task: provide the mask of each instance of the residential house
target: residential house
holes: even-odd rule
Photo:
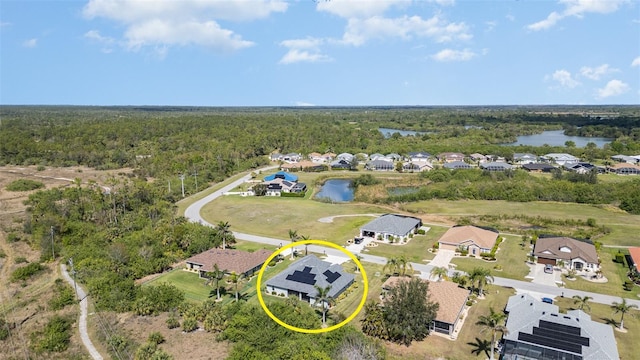
[[[640,175],[640,166],[638,165],[631,164],[625,163],[618,163],[608,167],[608,170],[613,173],[620,175]]]
[[[469,169],[473,168],[471,165],[463,161],[452,161],[454,162],[450,162],[444,163],[443,167],[447,169],[453,170],[462,169]]]
[[[538,158],[536,155],[529,153],[514,153],[513,158],[513,163],[518,165],[531,164],[536,163]]]
[[[305,160],[293,163],[285,163],[280,166],[281,169],[288,172],[294,172],[298,171],[313,172],[324,171],[328,169],[328,165],[324,163]]]
[[[505,310],[508,314],[506,325],[507,330],[503,337],[504,343],[500,360],[526,360],[549,359],[584,360],[615,360],[620,359],[613,330],[610,325],[593,321],[590,316],[581,310],[571,310],[561,314],[557,305],[542,302],[527,294],[517,294],[510,297]]]
[[[325,161],[325,160],[322,155],[322,154],[316,152],[312,152],[307,155],[308,159],[312,162],[317,163],[324,163]]]
[[[354,157],[354,155],[349,153],[342,153],[338,155],[337,154],[336,159],[341,160],[345,160],[348,162],[349,162],[353,161]]]
[[[412,172],[416,172],[429,171],[433,169],[433,164],[429,161],[424,160],[418,161],[411,160],[413,161],[405,162],[403,164],[403,171]]]
[[[253,252],[249,252],[232,249],[224,249],[213,248],[191,257],[185,260],[186,265],[185,270],[198,273],[201,278],[204,278],[206,273],[214,271],[214,265],[217,265],[219,269],[228,274],[233,272],[240,275],[248,277],[258,271],[263,264],[271,255],[272,251],[261,249]]]
[[[316,286],[322,288],[331,287],[328,294],[329,297],[336,298],[348,288],[354,281],[354,275],[347,272],[339,265],[323,261],[314,255],[307,255],[284,270],[266,282],[266,290],[269,294],[287,297],[294,296],[303,301],[315,304],[318,292]]]
[[[632,164],[638,164],[640,161],[640,155],[635,156],[619,155],[615,155],[610,157],[617,162]]]
[[[377,153],[375,153],[368,156],[368,160],[371,161],[381,159],[385,159],[385,156],[383,154]]]
[[[432,156],[430,153],[426,152],[409,152],[408,155],[409,159],[411,162],[418,161],[425,161],[429,160]]]
[[[469,254],[478,258],[481,253],[490,252],[495,244],[499,235],[498,232],[481,228],[474,226],[469,225],[465,226],[455,226],[446,231],[438,241],[440,250],[456,250],[458,249],[467,250]]]
[[[600,268],[599,263],[599,259],[594,245],[590,243],[566,237],[550,237],[546,238],[539,238],[534,247],[533,255],[537,258],[537,262],[543,264],[550,264],[558,266],[562,264],[568,269],[597,271]]]
[[[366,163],[365,167],[367,170],[384,171],[391,171],[395,170],[395,165],[393,161],[388,160],[384,158],[379,158],[375,160],[370,160],[370,161]]]
[[[540,157],[542,158],[561,166],[565,166],[563,165],[578,163],[580,159],[572,155],[565,153],[550,153]]]
[[[505,162],[487,162],[485,163],[481,163],[480,166],[481,169],[494,172],[502,172],[513,169],[513,166]]]
[[[438,160],[443,163],[458,162],[464,161],[465,155],[461,153],[451,152],[445,152],[437,155]]]
[[[469,156],[472,162],[479,164],[489,161],[488,157],[482,154],[478,153],[472,153],[474,154],[470,154]]]
[[[270,160],[273,161],[278,161],[282,160],[283,155],[280,153],[272,153],[270,156]]]
[[[265,176],[262,181],[269,182],[273,181],[276,179],[280,179],[292,182],[297,182],[298,178],[298,176],[287,172],[281,171],[280,171],[273,174]]]
[[[430,330],[450,335],[453,335],[456,326],[466,305],[470,291],[460,287],[455,283],[448,281],[440,281],[434,282],[432,281],[422,280],[428,283],[428,300],[439,304],[435,319],[431,322]],[[389,290],[397,285],[401,282],[410,280],[413,278],[392,276],[385,281],[382,286],[383,296],[387,294]]]
[[[401,155],[394,153],[390,153],[385,156],[386,159],[390,161],[395,162],[403,160],[403,158]]]
[[[351,169],[351,162],[344,159],[337,159],[330,163],[330,168],[333,169]]]
[[[529,164],[523,164],[522,167],[525,170],[531,172],[547,172],[545,173],[551,172],[557,168],[549,164],[541,163],[531,163]]]
[[[392,240],[402,241],[407,239],[417,231],[422,226],[422,222],[419,218],[397,214],[384,214],[370,222],[360,228],[360,237],[368,237],[388,242]]]
[[[640,247],[632,247],[628,249],[630,255],[631,261],[629,265],[631,271],[635,272],[635,273],[640,275]]]
[[[298,153],[290,153],[283,155],[281,158],[282,161],[289,163],[293,163],[298,162],[302,160],[302,155]]]
[[[563,167],[568,171],[577,172],[575,173],[582,174],[587,174],[594,170],[598,172],[599,173],[604,173],[605,169],[586,162],[580,162],[576,163],[566,164]]]
[[[333,160],[336,156],[336,154],[331,152],[328,152],[324,154],[323,153],[322,157],[324,160],[324,162],[329,162]]]

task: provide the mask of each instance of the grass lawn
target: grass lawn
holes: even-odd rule
[[[614,257],[618,250],[613,248],[602,248],[599,253],[600,258],[602,262],[601,267],[604,275],[608,281],[607,283],[596,283],[577,277],[576,281],[565,280],[565,287],[573,289],[597,293],[601,293],[628,298],[637,298],[637,295],[640,294],[640,286],[634,286],[633,290],[627,292],[623,288],[623,283],[628,279],[627,276],[628,269],[627,264],[623,265],[613,262]],[[621,250],[626,254],[625,250]]]
[[[205,279],[199,278],[198,274],[186,271],[181,268],[178,268],[160,276],[144,284],[144,286],[156,285],[165,282],[174,285],[185,294],[185,299],[192,301],[203,301],[207,299],[212,295],[215,296],[215,292],[213,288],[205,285]]]
[[[380,244],[376,247],[366,248],[365,252],[370,255],[375,255],[389,258],[390,257],[406,256],[408,260],[412,262],[421,263],[425,260],[431,260],[435,255],[428,251],[449,228],[445,226],[431,226],[431,229],[424,235],[416,235],[406,244],[402,245],[384,244]]]
[[[628,332],[621,332],[614,329],[614,334],[617,344],[618,351],[621,360],[632,360],[638,358],[637,345],[640,329],[640,311],[635,310],[624,315],[624,325]],[[591,316],[592,320],[600,323],[611,324],[612,327],[619,325],[620,318],[620,314],[614,314],[610,306],[602,304],[589,303],[590,310],[585,309]],[[561,312],[574,309],[574,304],[572,298],[557,298],[556,304],[560,307]]]
[[[556,219],[572,219],[585,221],[590,218],[596,219],[598,225],[605,225],[612,231],[597,240],[606,245],[637,245],[632,241],[640,231],[640,215],[634,215],[628,214],[615,207],[553,202],[528,202],[524,203],[501,201],[464,200],[455,201],[437,200],[431,200],[405,204],[401,206],[403,210],[418,214],[424,213],[429,214],[450,216],[453,220],[470,216],[485,215],[503,215],[510,216],[520,214],[524,214],[531,217],[538,217]]]
[[[496,262],[490,262],[480,259],[476,259],[472,257],[454,257],[451,263],[456,264],[456,269],[465,272],[469,272],[476,267],[486,268],[491,270],[491,275],[525,281],[524,277],[529,273],[529,269],[525,263],[527,254],[530,250],[528,246],[521,248],[521,238],[517,236],[505,235],[501,235],[506,239],[499,245],[499,249],[496,255]],[[494,268],[498,265],[502,266],[502,271],[499,271]]]

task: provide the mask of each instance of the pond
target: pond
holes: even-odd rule
[[[351,185],[352,185],[352,181],[347,179],[331,179],[326,181],[319,191],[315,196],[315,198],[320,199],[327,199],[333,202],[348,202],[354,200],[354,190]]]
[[[425,132],[420,132],[408,130],[402,130],[387,128],[379,128],[378,130],[383,134],[385,138],[390,138],[394,133],[398,133],[402,136],[413,136],[425,134]]]
[[[563,130],[555,130],[551,131],[545,131],[540,134],[518,136],[516,143],[500,144],[514,146],[520,145],[537,146],[542,146],[545,144],[552,146],[565,146],[565,141],[573,141],[576,145],[576,147],[585,147],[587,143],[591,142],[595,143],[600,149],[606,144],[610,143],[613,139],[598,137],[591,137],[569,136],[565,135]]]

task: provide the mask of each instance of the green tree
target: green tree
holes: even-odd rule
[[[316,289],[317,293],[315,298],[315,302],[316,306],[320,306],[322,313],[322,322],[323,326],[326,326],[326,313],[328,312],[328,308],[335,302],[334,298],[329,295],[331,288],[331,284],[323,288],[317,285],[314,285],[315,290]]]
[[[590,311],[590,308],[589,301],[593,299],[592,297],[588,296],[583,296],[575,295],[572,298],[575,300],[573,301],[574,305],[577,305],[578,310],[583,310],[583,312],[585,308]]]
[[[393,275],[398,274],[399,270],[399,266],[398,259],[395,257],[392,257],[388,258],[386,263],[383,268],[383,271],[388,274]]]
[[[361,326],[363,333],[370,336],[380,338],[384,338],[386,334],[385,322],[382,308],[378,302],[374,301],[370,301],[365,304],[364,309],[364,316],[361,322]]]
[[[220,221],[216,226],[215,230],[217,235],[222,241],[222,248],[225,249],[227,244],[231,244],[235,243],[235,238],[232,231],[230,229],[230,224],[227,222]]]
[[[289,230],[288,234],[291,242],[293,244],[298,241],[300,237],[299,236],[296,230],[289,229]],[[295,260],[294,259],[295,248],[293,246],[291,249],[291,260]]]
[[[218,265],[214,263],[213,270],[214,271],[208,272],[206,274],[207,278],[209,279],[208,282],[213,282],[216,289],[217,295],[217,300],[220,300],[220,289],[219,285],[220,279],[221,281],[224,276],[224,271],[219,269]]]
[[[408,281],[402,281],[390,289],[384,303],[383,312],[383,316],[387,333],[389,340],[409,346],[414,341],[418,341],[422,340],[428,336],[430,324],[435,318],[439,305],[428,300],[428,283],[418,278],[413,278]]]
[[[229,278],[230,282],[234,285],[235,295],[236,302],[239,301],[239,294],[238,289],[239,285],[243,280],[243,276],[239,275],[234,272],[232,272]]]
[[[611,306],[611,307],[614,311],[614,314],[620,313],[621,315],[621,319],[619,327],[620,331],[624,329],[624,315],[629,312],[633,309],[637,309],[639,307],[636,305],[627,303],[626,299],[622,298],[621,299],[622,301],[618,303],[619,302],[613,302]]]
[[[494,350],[496,342],[496,336],[497,332],[507,333],[507,328],[503,323],[506,318],[506,314],[500,312],[496,312],[490,307],[490,315],[481,315],[476,323],[478,325],[482,327],[483,331],[487,330],[491,331],[492,335],[491,352],[490,359],[493,360],[494,358]]]
[[[490,270],[485,268],[480,267],[476,267],[468,274],[472,284],[477,284],[476,289],[479,296],[483,296],[483,287],[488,284],[494,281],[494,277],[491,274]]]
[[[440,281],[443,279],[447,279],[448,275],[448,269],[445,267],[435,267],[431,270],[430,277],[435,277]]]

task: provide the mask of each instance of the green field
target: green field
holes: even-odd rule
[[[526,281],[524,278],[529,272],[529,268],[525,264],[529,250],[531,249],[527,246],[524,248],[521,247],[521,238],[517,236],[508,236],[502,236],[506,239],[499,245],[499,249],[496,254],[496,261],[492,262],[481,259],[477,259],[472,257],[455,257],[451,263],[456,265],[456,269],[465,272],[469,272],[476,267],[486,268],[490,270],[492,276],[509,278]],[[494,267],[498,265],[502,266],[502,271],[497,271]]]

